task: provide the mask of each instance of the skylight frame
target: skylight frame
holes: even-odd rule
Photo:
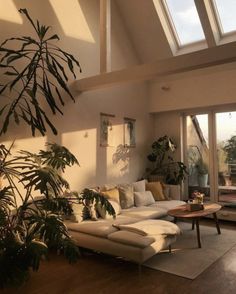
[[[169,8],[167,3],[166,0],[160,0],[161,7],[164,14],[170,31],[176,45],[177,49],[190,48],[206,43],[206,39],[202,25],[200,21],[200,24],[203,32],[204,38],[196,41],[185,43],[181,43],[176,27]],[[200,20],[200,16],[199,19]],[[197,12],[198,14],[198,11]]]
[[[221,19],[217,5],[216,1],[215,0],[211,0],[210,2],[211,6],[211,9],[214,16],[218,31],[221,39],[228,38],[226,37],[235,36],[236,38],[236,29],[228,32],[224,32],[224,31]]]

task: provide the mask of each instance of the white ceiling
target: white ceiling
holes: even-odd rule
[[[152,0],[115,0],[122,16],[126,27],[140,60],[144,63],[148,63],[154,61],[166,58],[173,56],[171,50],[160,22],[154,5]]]

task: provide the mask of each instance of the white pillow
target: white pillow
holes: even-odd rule
[[[150,205],[155,203],[155,200],[151,192],[152,191],[146,191],[142,192],[134,192],[134,198],[135,206],[139,207],[140,206],[145,206]]]
[[[138,181],[134,183],[133,184],[134,192],[145,192],[145,190],[146,180],[140,180],[142,181]]]
[[[96,207],[97,210],[100,216],[104,219],[114,218],[113,217],[113,216],[109,214],[108,213],[105,209],[104,206],[102,208],[101,203],[98,203]],[[117,215],[121,213],[121,209],[120,205],[116,201],[110,200],[109,199],[110,204],[111,204],[115,211],[116,216]]]

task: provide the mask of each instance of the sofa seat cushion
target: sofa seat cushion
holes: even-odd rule
[[[138,221],[138,219],[132,218],[127,216],[123,216],[119,215],[116,219],[103,220],[99,220],[95,222],[90,220],[81,222],[82,223],[77,223],[66,221],[65,223],[69,231],[81,232],[95,236],[106,238],[108,235],[117,231],[117,228],[113,227],[113,224],[130,224]]]
[[[165,201],[156,201],[155,204],[150,205],[149,207],[156,208],[154,207],[164,209],[167,211],[181,205],[186,204],[184,201],[176,200],[169,200]]]
[[[123,215],[140,219],[151,219],[160,218],[166,216],[166,209],[164,209],[158,206],[158,207],[156,206],[152,207],[152,205],[150,206],[145,206],[135,207],[128,209],[122,210],[122,215]]]
[[[153,243],[158,240],[163,239],[163,236],[142,236],[138,234],[132,232],[124,231],[118,231],[108,235],[108,239],[119,243],[133,246],[141,248],[145,248],[152,244]]]

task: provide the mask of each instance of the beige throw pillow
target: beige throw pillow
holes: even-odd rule
[[[143,192],[134,192],[134,196],[135,206],[139,207],[140,206],[147,206],[155,203],[155,201],[151,192],[149,191],[145,191]]]
[[[133,185],[129,184],[126,184],[118,186],[120,201],[120,205],[122,209],[126,209],[134,206],[134,190]]]
[[[151,192],[153,196],[156,201],[168,200],[165,196],[163,192],[162,184],[159,182],[149,182],[147,183],[146,184],[146,189],[147,191],[151,191]]]
[[[140,180],[142,181],[138,181],[134,183],[133,184],[134,192],[144,192],[145,190],[145,188],[146,180]]]
[[[105,191],[104,190],[101,194],[106,198],[110,200],[116,201],[119,205],[120,204],[119,195],[119,190],[116,188],[113,189]]]

